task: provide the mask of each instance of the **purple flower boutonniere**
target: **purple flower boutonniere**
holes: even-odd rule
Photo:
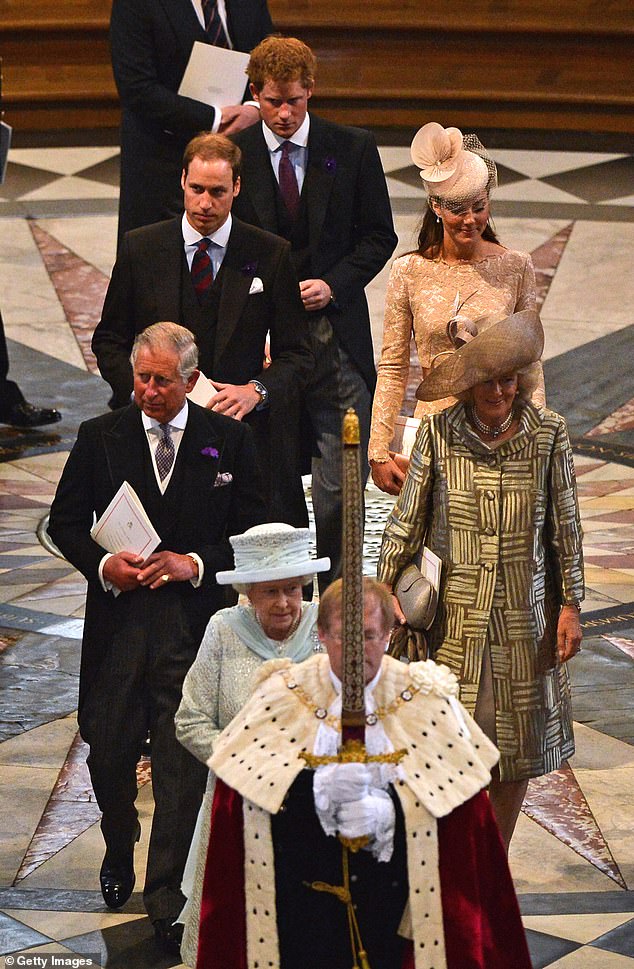
[[[246,276],[254,276],[257,268],[257,261],[251,261],[253,262],[246,263],[241,269],[242,274]]]
[[[208,457],[215,458],[219,458],[219,452],[215,447],[207,446],[201,450],[201,454]]]
[[[324,168],[328,174],[335,175],[337,168],[337,163],[335,158],[329,156],[324,159]]]

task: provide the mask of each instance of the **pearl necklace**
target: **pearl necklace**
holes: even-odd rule
[[[477,431],[484,435],[496,438],[509,429],[515,418],[513,407],[508,416],[500,425],[492,426],[485,423],[478,417],[475,407],[470,407],[470,413],[471,419]]]
[[[298,629],[302,616],[301,610],[299,615],[292,625],[287,634],[283,639],[279,640],[274,639],[266,633],[266,632],[255,609],[251,606],[257,624],[260,628],[267,639],[275,644],[275,648],[279,656],[283,654],[287,647],[288,642]],[[313,652],[318,650],[313,645]]]

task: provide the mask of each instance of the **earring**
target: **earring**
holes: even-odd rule
[[[436,221],[437,223],[441,223],[442,220],[441,219],[439,215],[436,215]]]

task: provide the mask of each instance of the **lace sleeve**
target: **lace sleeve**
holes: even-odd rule
[[[518,298],[513,311],[518,312],[524,310],[536,309],[536,282],[534,269],[531,257],[527,254],[520,284]]]
[[[410,363],[410,344],[413,319],[408,282],[409,257],[403,257],[393,262],[386,294],[382,353],[378,366],[377,384],[374,397],[369,448],[369,459],[381,462],[388,460],[388,448],[394,434],[395,419],[401,408],[407,383]]]
[[[529,309],[536,309],[536,282],[534,269],[531,257],[527,253],[520,284],[518,297],[514,310],[516,312]],[[540,407],[546,406],[546,395],[543,368],[540,361],[539,366],[539,381],[531,397],[532,403]]]

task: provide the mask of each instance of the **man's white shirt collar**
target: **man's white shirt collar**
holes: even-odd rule
[[[382,665],[380,665],[379,669],[371,681],[366,684],[364,689],[366,700],[369,694],[371,696],[382,674]],[[342,688],[342,683],[330,666],[329,670],[332,683],[338,695],[341,694]]]
[[[197,245],[202,238],[208,238],[218,246],[224,249],[227,247],[232,226],[232,215],[229,213],[225,222],[211,235],[204,236],[189,223],[185,212],[182,218],[182,233],[185,245],[190,246]]]
[[[186,399],[184,404],[180,411],[168,422],[170,427],[179,430],[184,430],[186,426],[188,415],[188,402]],[[160,422],[154,418],[147,415],[142,410],[142,419],[143,425],[146,431],[150,431],[160,426]]]
[[[280,137],[275,133],[262,121],[262,127],[264,138],[268,147],[271,152],[277,151],[285,141],[289,141],[293,144],[303,148],[307,148],[310,126],[310,117],[308,111],[304,120],[295,133],[289,138]]]

